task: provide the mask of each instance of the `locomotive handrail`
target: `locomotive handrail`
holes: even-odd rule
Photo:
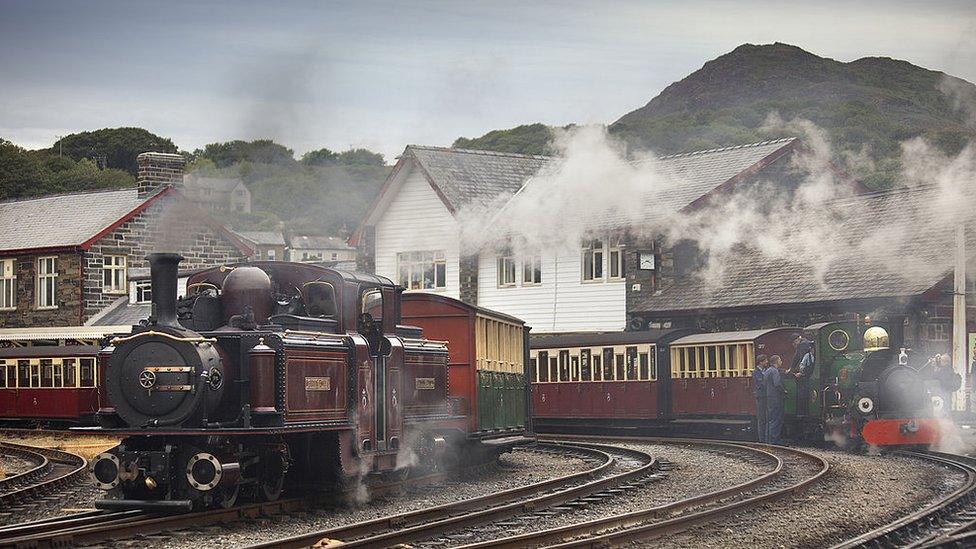
[[[216,343],[216,338],[196,337],[185,337],[175,336],[165,332],[151,330],[146,332],[142,332],[131,336],[123,337],[116,337],[109,341],[113,344],[121,343],[133,340],[141,337],[156,336],[164,337],[178,342],[197,343]]]

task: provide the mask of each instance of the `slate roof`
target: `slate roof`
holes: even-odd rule
[[[224,193],[233,191],[238,185],[242,184],[242,180],[238,178],[223,178],[200,176],[193,174],[185,174],[183,180],[184,186],[190,189],[209,189]]]
[[[79,246],[145,203],[147,199],[137,197],[137,188],[128,188],[53,195],[36,198],[17,199],[0,202],[0,252],[38,248],[59,248]]]
[[[151,304],[147,303],[133,304],[128,303],[128,299],[124,299],[115,304],[113,307],[91,323],[92,326],[121,326],[136,325],[142,320],[147,319],[151,313]]]
[[[552,157],[475,150],[409,145],[405,153],[415,158],[420,167],[433,181],[454,212],[473,202],[488,202],[500,195],[515,193],[528,179],[551,161]]]
[[[955,228],[943,219],[939,204],[939,191],[934,185],[922,188],[896,190],[846,198],[829,205],[829,215],[835,215],[842,238],[837,242],[823,242],[824,247],[837,252],[820,274],[811,263],[768,257],[753,247],[742,247],[724,271],[719,283],[708,283],[698,276],[690,276],[657,294],[639,297],[632,310],[640,313],[693,311],[774,305],[801,304],[879,298],[905,298],[919,295],[934,287],[952,272]],[[976,216],[967,219],[967,248],[971,260],[976,253]]]
[[[316,250],[320,249],[337,250],[349,250],[354,249],[346,244],[346,241],[338,237],[320,236],[295,236],[291,238],[291,249],[307,249]]]
[[[285,241],[282,233],[273,231],[235,231],[236,234],[245,239],[258,245],[281,246],[285,246]]]

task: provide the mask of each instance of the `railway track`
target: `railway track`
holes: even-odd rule
[[[0,453],[15,456],[35,464],[30,470],[0,480],[0,509],[7,510],[29,502],[35,499],[64,488],[80,480],[87,469],[87,461],[84,457],[68,452],[0,441]]]
[[[959,471],[965,479],[961,486],[950,492],[943,498],[893,522],[836,545],[833,549],[847,549],[861,547],[972,547],[976,544],[976,458],[935,452],[901,452],[901,454],[924,460],[933,461],[949,469]]]
[[[154,514],[137,511],[123,511],[119,512],[97,511],[78,513],[64,517],[47,519],[0,528],[0,547],[63,547],[137,538],[148,541],[176,530],[237,522],[303,511],[322,502],[313,498],[290,498],[277,501],[244,505],[228,509],[216,509],[178,514]],[[541,444],[534,451],[575,455],[584,459],[592,466],[580,475],[587,477],[598,475],[612,465],[612,460],[598,450],[563,445]],[[371,486],[370,491],[373,496],[401,489],[407,485],[422,485],[446,476],[442,473],[394,483]],[[518,489],[528,492],[534,489],[542,489],[543,482]]]
[[[333,543],[348,547],[384,547],[426,539],[433,536],[529,513],[550,513],[554,507],[563,506],[569,508],[582,504],[588,498],[605,499],[620,491],[629,490],[663,478],[659,470],[661,464],[645,452],[594,444],[570,443],[539,443],[537,450],[585,456],[595,465],[588,470],[493,494],[429,508],[276,540],[254,545],[249,549],[305,547],[320,543]]]
[[[829,470],[829,464],[820,457],[796,449],[710,440],[640,438],[640,442],[702,446],[771,464],[763,474],[734,486],[634,512],[613,515],[552,529],[532,531],[521,534],[463,545],[468,548],[530,547],[537,546],[566,547],[604,547],[636,541],[645,541],[685,530],[696,525],[720,520],[729,515],[780,498],[796,494],[824,477]]]

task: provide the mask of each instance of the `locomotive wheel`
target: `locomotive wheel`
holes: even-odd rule
[[[233,487],[226,490],[219,496],[217,502],[220,507],[226,509],[233,507],[237,502],[240,492],[240,485],[236,483]]]
[[[266,456],[260,465],[260,473],[258,481],[258,496],[264,501],[274,501],[279,498],[283,490],[284,485],[285,467],[284,459],[281,455],[275,454]]]

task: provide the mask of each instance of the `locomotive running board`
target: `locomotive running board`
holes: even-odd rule
[[[193,510],[193,502],[189,500],[122,500],[104,499],[94,501],[95,508],[106,510],[130,510],[135,509],[151,511],[180,512]]]

